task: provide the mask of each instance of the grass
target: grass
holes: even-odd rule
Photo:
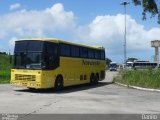
[[[160,69],[156,70],[149,69],[147,70],[137,70],[125,71],[121,71],[119,75],[120,76],[117,76],[114,80],[117,82],[129,85],[142,87],[147,88],[149,88],[160,89]]]
[[[12,65],[10,63],[10,59],[9,55],[6,55],[0,54],[0,84],[5,84],[10,82],[10,70]]]
[[[1,70],[0,73],[0,84],[3,84],[11,82],[10,81],[10,71],[8,70]]]

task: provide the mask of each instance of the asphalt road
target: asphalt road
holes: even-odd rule
[[[78,86],[65,88],[65,89],[59,92],[55,92],[50,90],[36,91],[31,91],[27,89],[13,87],[9,85],[0,85],[0,113],[8,113],[25,114],[29,115],[30,114],[42,114],[40,113],[49,114],[54,114],[58,113],[67,114],[69,113],[74,114],[111,114],[137,114],[135,113],[142,114],[153,113],[155,114],[160,113],[160,92],[154,92],[142,91],[119,86],[115,84],[109,84],[117,73],[115,72],[107,72],[106,79],[95,86],[85,85]]]

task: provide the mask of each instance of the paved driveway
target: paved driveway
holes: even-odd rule
[[[36,91],[29,91],[28,89],[18,88],[13,87],[9,85],[0,85],[0,113],[14,113],[33,114],[46,113],[44,114],[67,113],[79,113],[83,114],[84,113],[93,114],[97,113],[104,114],[112,114],[121,113],[128,114],[133,113],[160,113],[160,93],[154,92],[142,91],[119,86],[114,84],[109,84],[117,73],[115,72],[107,72],[105,80],[99,83],[99,85],[93,86],[88,85],[84,85],[73,87],[66,88],[60,92],[54,92],[50,90]]]

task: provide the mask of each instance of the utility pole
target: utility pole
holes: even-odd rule
[[[12,57],[10,51],[9,49],[9,54],[8,52],[10,64],[12,64]]]
[[[130,3],[125,1],[120,4],[124,6],[125,18],[125,25],[124,38],[124,64],[126,64],[127,53],[126,44],[127,39],[126,38],[126,5],[128,5]]]

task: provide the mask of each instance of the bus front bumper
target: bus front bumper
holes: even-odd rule
[[[33,81],[29,81],[27,84],[27,88],[33,88],[38,89],[42,88],[41,84],[38,82]]]
[[[41,84],[39,82],[31,81],[25,82],[27,81],[18,81],[20,82],[17,81],[15,82],[11,82],[11,84],[12,86],[21,87],[33,88],[37,89],[42,88]]]
[[[12,87],[13,86],[20,87],[26,87],[27,86],[27,82],[25,81],[21,82],[15,81],[17,82],[11,82]]]

